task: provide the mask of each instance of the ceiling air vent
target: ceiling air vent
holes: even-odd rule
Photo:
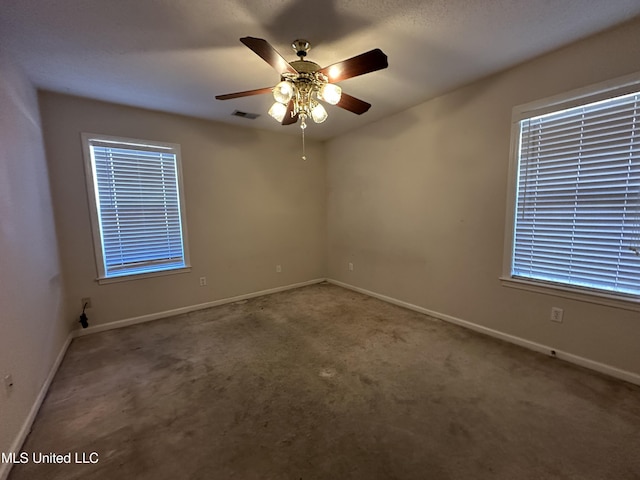
[[[234,116],[245,118],[253,120],[260,116],[261,115],[254,113],[250,113],[236,110],[231,114]]]

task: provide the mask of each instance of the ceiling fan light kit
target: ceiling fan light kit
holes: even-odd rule
[[[305,59],[310,48],[309,41],[302,39],[294,40],[292,47],[300,59],[289,63],[265,40],[252,37],[244,37],[239,40],[277,70],[281,77],[280,81],[274,88],[265,88],[216,96],[216,99],[224,100],[265,93],[271,91],[275,101],[267,113],[283,125],[295,124],[300,118],[300,126],[302,130],[303,150],[302,158],[306,159],[304,152],[304,131],[307,126],[306,120],[310,118],[316,123],[322,123],[327,119],[328,113],[320,101],[345,109],[359,115],[366,112],[372,106],[368,103],[343,93],[341,88],[330,80],[336,82],[388,67],[387,56],[378,48],[324,68],[314,62]]]
[[[285,72],[281,74],[283,79],[272,89],[275,102],[285,106],[285,116],[287,104],[292,103],[289,113],[292,117],[300,117],[302,130],[306,127],[306,119],[310,117],[316,123],[322,123],[327,119],[328,113],[318,100],[322,100],[335,106],[340,100],[342,91],[339,86],[328,83],[328,77],[319,71],[321,67],[317,63],[304,60],[310,48],[309,42],[299,38],[292,43],[292,47],[300,59],[289,64],[296,70],[296,73]],[[279,122],[283,122],[282,108],[274,104],[269,111],[271,116]]]
[[[279,122],[282,122],[284,118],[287,111],[287,106],[279,102],[275,102],[271,107],[268,112],[268,114]]]
[[[338,85],[326,83],[320,89],[320,98],[326,102],[332,105],[336,105],[341,100],[342,90]]]
[[[295,92],[295,90],[292,82],[287,80],[279,82],[274,88],[273,93],[274,99],[278,102],[282,104],[287,105],[292,98]]]

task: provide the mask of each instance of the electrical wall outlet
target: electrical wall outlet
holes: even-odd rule
[[[354,271],[354,264],[350,262],[348,264],[348,270],[350,271]]]
[[[282,271],[282,266],[280,265],[276,265],[276,271],[277,273],[281,273]]]
[[[207,285],[207,278],[204,276],[199,278],[199,285],[202,287]]]
[[[563,308],[553,307],[551,309],[550,320],[559,323],[563,321]]]
[[[90,297],[85,297],[81,299],[81,308],[85,309],[90,309],[92,308],[91,299]],[[86,304],[86,308],[85,306]]]
[[[4,376],[4,383],[7,394],[9,394],[12,390],[14,385],[13,378],[11,374],[8,374]]]

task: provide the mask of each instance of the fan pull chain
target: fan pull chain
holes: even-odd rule
[[[301,115],[301,120],[302,140],[302,160],[306,160],[305,145],[305,130],[307,125],[306,124],[306,117],[303,113],[303,115]]]

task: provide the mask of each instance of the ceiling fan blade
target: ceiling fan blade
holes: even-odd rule
[[[227,94],[215,96],[216,100],[225,100],[237,98],[242,97],[262,94],[269,93],[273,91],[273,87],[264,88],[246,91]]]
[[[284,117],[282,121],[282,125],[288,125],[296,123],[298,119],[298,115],[292,115],[293,109],[293,102],[292,100],[288,103],[286,112]]]
[[[323,68],[319,72],[327,76],[330,82],[337,82],[364,74],[383,69],[388,67],[387,56],[379,49],[372,50],[351,58],[331,65]]]
[[[337,106],[354,113],[360,115],[368,111],[372,104],[370,104],[352,96],[348,95],[343,92],[340,101],[335,105]]]
[[[294,74],[298,73],[267,41],[263,39],[252,37],[244,37],[239,40],[268,63],[280,73],[289,73]]]

